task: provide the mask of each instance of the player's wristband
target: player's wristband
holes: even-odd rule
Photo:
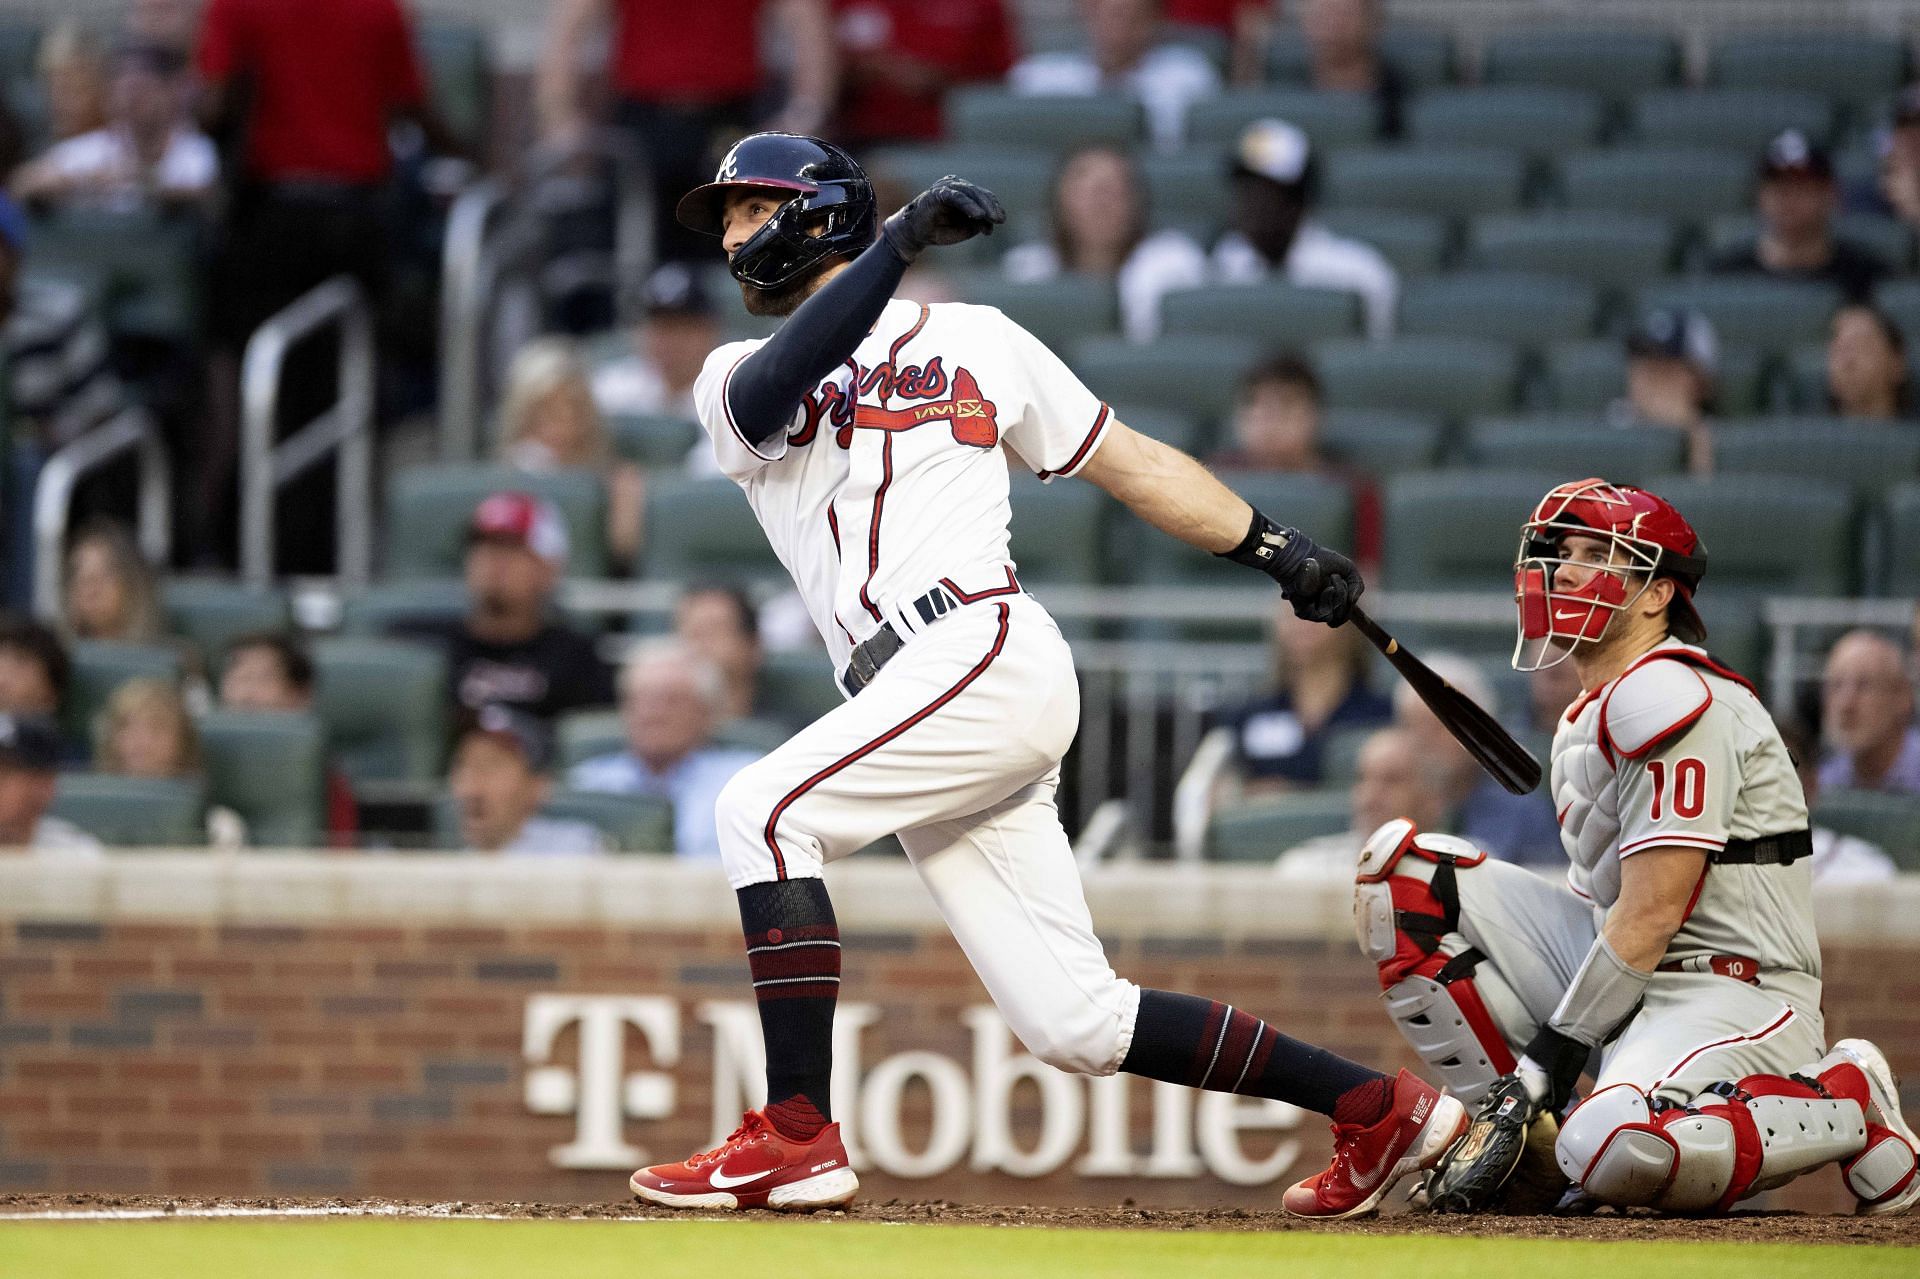
[[[1543,1110],[1558,1114],[1570,1099],[1593,1048],[1548,1026],[1543,1026],[1525,1048],[1518,1072],[1524,1076],[1529,1066],[1535,1067],[1548,1079],[1548,1094],[1541,1102]]]
[[[1237,546],[1216,555],[1265,573],[1284,587],[1295,572],[1317,549],[1312,540],[1295,528],[1278,525],[1254,507],[1248,532]]]

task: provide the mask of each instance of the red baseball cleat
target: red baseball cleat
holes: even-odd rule
[[[694,1155],[683,1163],[659,1165],[636,1171],[630,1179],[630,1190],[643,1201],[674,1208],[736,1209],[761,1207],[787,1211],[805,1211],[848,1204],[858,1192],[858,1180],[848,1161],[837,1124],[828,1124],[812,1142],[798,1143],[782,1137],[760,1111],[748,1111],[741,1124],[719,1147]]]
[[[1369,1128],[1334,1123],[1335,1147],[1329,1168],[1287,1189],[1281,1205],[1289,1216],[1328,1219],[1350,1217],[1373,1211],[1388,1191],[1405,1176],[1432,1167],[1467,1130],[1470,1119],[1463,1105],[1402,1069],[1395,1080],[1392,1111]]]

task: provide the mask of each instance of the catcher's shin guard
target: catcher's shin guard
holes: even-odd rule
[[[1452,1093],[1471,1106],[1479,1102],[1495,1080],[1513,1069],[1515,1061],[1501,1024],[1524,1025],[1526,1015],[1518,998],[1458,931],[1459,904],[1454,875],[1485,860],[1485,854],[1466,840],[1451,835],[1419,833],[1410,821],[1399,818],[1380,827],[1365,843],[1356,869],[1355,924],[1360,948],[1378,967],[1387,1012],[1408,1042]]]

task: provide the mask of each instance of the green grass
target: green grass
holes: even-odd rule
[[[1389,1279],[1490,1279],[1507,1274],[1549,1277],[1685,1275],[1687,1279],[1795,1279],[1844,1275],[1846,1279],[1911,1278],[1916,1272],[1916,1253],[1901,1248],[1689,1243],[1567,1243],[1533,1240],[1283,1234],[1015,1229],[846,1223],[574,1222],[432,1222],[358,1219],[306,1221],[61,1222],[0,1224],[0,1276],[38,1279],[138,1276],[147,1279],[478,1279],[509,1275],[517,1279],[630,1279],[732,1277],[955,1279],[966,1277],[1213,1279]]]

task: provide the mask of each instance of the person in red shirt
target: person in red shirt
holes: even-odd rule
[[[614,100],[612,123],[630,136],[653,168],[659,255],[666,259],[697,259],[708,249],[700,236],[680,226],[673,213],[678,194],[707,180],[724,145],[753,126],[814,134],[824,125],[837,95],[837,69],[827,0],[697,0],[693,3],[668,3],[664,0],[556,0],[534,87],[544,141],[559,148],[575,144],[586,132],[590,119],[580,97],[580,58],[590,29],[611,17],[612,31],[607,79]],[[761,18],[771,8],[792,58],[783,101],[775,101],[760,55]]]
[[[942,133],[941,101],[946,90],[961,83],[997,81],[1004,77],[1015,59],[1014,35],[1003,0],[949,0],[933,5],[918,0],[835,0],[836,33],[843,67],[844,91],[839,119],[849,143],[937,139]]]

